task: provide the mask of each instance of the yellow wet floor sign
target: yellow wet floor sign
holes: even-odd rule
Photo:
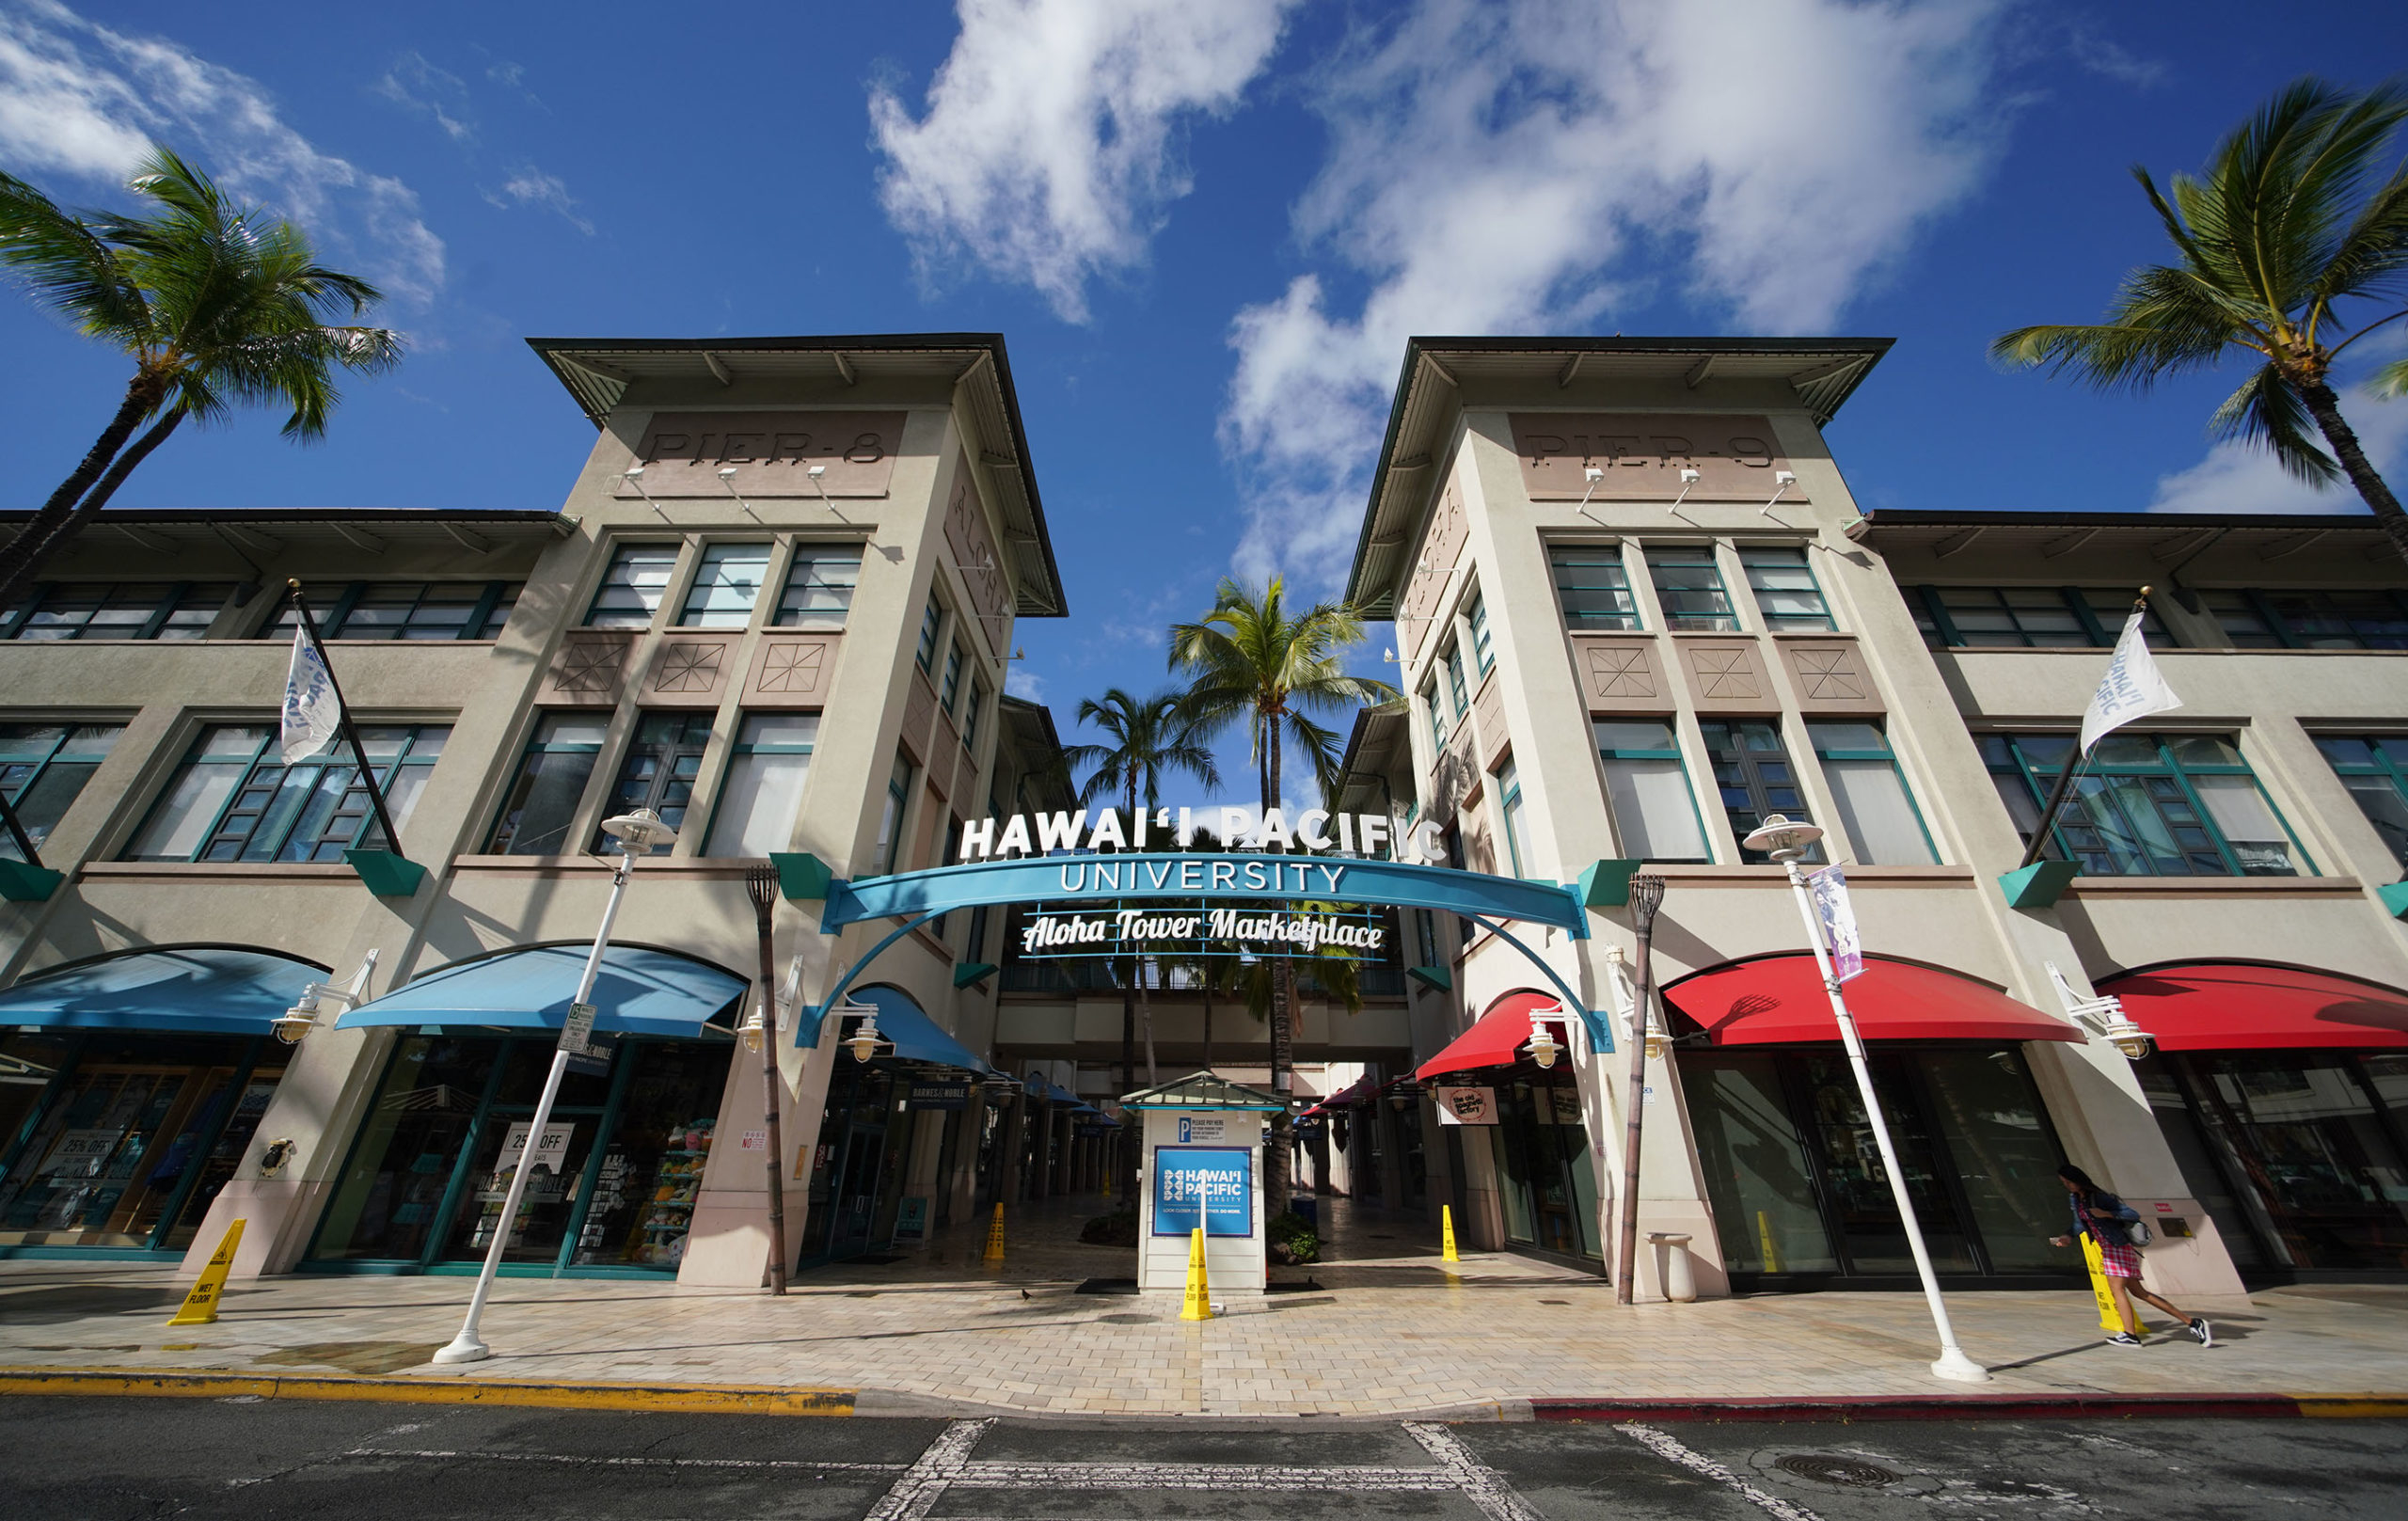
[[[246,1223],[239,1217],[233,1221],[224,1238],[197,1280],[177,1315],[167,1323],[172,1326],[214,1323],[218,1318],[219,1301]]]
[[[1208,1285],[1204,1230],[1198,1226],[1192,1234],[1183,1306],[1180,1317],[1181,1321],[1201,1321],[1212,1318]]]
[[[1442,1242],[1443,1260],[1450,1262],[1460,1261],[1456,1238],[1452,1223],[1450,1206],[1442,1206]]]
[[[1006,1254],[1005,1236],[1005,1207],[999,1201],[995,1206],[990,1231],[983,1254],[984,1263],[998,1264],[1004,1262]]]
[[[2114,1294],[2103,1268],[2103,1256],[2097,1242],[2085,1232],[2081,1238],[2085,1261],[2099,1310],[2101,1328],[2111,1332],[2129,1330],[2135,1335],[2143,1334],[2146,1330],[2135,1310],[2132,1325],[2128,1328],[2118,1313]]]

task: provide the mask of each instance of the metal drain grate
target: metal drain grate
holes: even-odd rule
[[[1794,1475],[1817,1481],[1847,1487],[1866,1488],[1882,1487],[1896,1481],[1901,1476],[1875,1464],[1855,1458],[1820,1454],[1803,1453],[1784,1456],[1777,1460],[1775,1466]]]

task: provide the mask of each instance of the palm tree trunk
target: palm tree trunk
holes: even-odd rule
[[[2357,437],[2341,414],[2337,396],[2330,386],[2320,380],[2293,387],[2353,484],[2403,557],[2408,560],[2408,512],[2404,512],[2398,499],[2368,460]]]
[[[0,550],[0,608],[9,605],[24,592],[49,554],[44,547],[67,522],[81,498],[109,465],[142,420],[164,398],[165,384],[144,372],[136,372],[117,412],[80,463],[51,495],[18,535]]]

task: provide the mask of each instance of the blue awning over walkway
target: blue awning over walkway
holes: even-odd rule
[[[465,1025],[559,1031],[562,1026],[591,946],[562,945],[521,949],[447,965],[340,1017],[335,1027]],[[607,949],[593,994],[596,1031],[672,1038],[694,1038],[705,1022],[727,1010],[744,995],[748,982],[713,965],[681,955],[637,946],[612,945]]]
[[[957,1068],[979,1075],[999,1075],[995,1069],[935,1023],[909,995],[891,986],[875,985],[851,989],[848,997],[878,1008],[877,1023],[879,1034],[894,1043],[893,1057]]]
[[[274,952],[222,946],[189,946],[128,952],[34,974],[0,993],[0,1022],[60,1027],[143,1029],[175,1033],[261,1035],[297,1000],[305,985],[325,977],[327,969]]]

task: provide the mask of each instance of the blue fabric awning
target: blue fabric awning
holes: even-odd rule
[[[1054,1083],[1040,1072],[1031,1070],[1026,1081],[1027,1097],[1032,1101],[1067,1104],[1085,1108],[1093,1113],[1101,1113],[1079,1099],[1076,1094]]]
[[[273,1022],[295,1003],[306,984],[325,978],[326,968],[277,953],[230,947],[188,946],[128,952],[32,974],[0,994],[0,1023],[87,1028],[122,1028],[200,1034],[267,1035]]]
[[[444,966],[340,1017],[335,1027],[457,1025],[559,1031],[562,1026],[591,946],[557,945],[510,951]],[[746,991],[747,982],[717,967],[682,955],[635,946],[608,946],[593,994],[596,1031],[672,1038],[694,1038],[705,1022],[729,1009]]]
[[[935,1023],[909,995],[891,986],[878,985],[853,989],[848,996],[877,1008],[879,1033],[894,1043],[893,1057],[952,1067],[981,1075],[996,1075],[996,1070]]]

